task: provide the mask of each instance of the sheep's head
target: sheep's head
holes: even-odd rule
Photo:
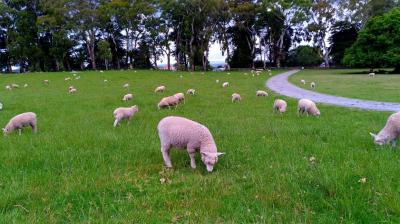
[[[382,146],[388,143],[388,138],[380,136],[381,135],[377,135],[373,133],[370,133],[370,134],[373,138],[374,139],[374,143],[380,146]]]
[[[131,107],[135,112],[138,112],[139,110],[137,105],[135,105]]]
[[[7,128],[2,128],[4,136],[5,135],[6,135],[10,133],[10,132],[9,128],[5,127]]]
[[[202,152],[201,155],[201,159],[206,166],[208,172],[212,172],[213,170],[214,165],[217,163],[218,159],[218,157],[226,153],[216,153]]]

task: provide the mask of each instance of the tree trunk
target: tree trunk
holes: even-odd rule
[[[190,53],[190,62],[191,70],[194,71],[195,71],[195,67],[194,54],[193,46],[194,40],[195,37],[193,36],[195,35],[194,32],[194,17],[193,17],[191,25],[191,29],[192,33],[191,32],[191,37],[189,45]]]
[[[12,67],[10,61],[11,60],[7,60],[7,73],[11,73],[12,71]]]
[[[109,60],[105,59],[105,62],[106,70],[110,69],[108,67],[108,61]]]

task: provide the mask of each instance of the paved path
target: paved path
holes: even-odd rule
[[[277,93],[286,96],[298,99],[305,98],[311,99],[315,102],[328,104],[346,107],[363,109],[381,111],[393,111],[395,112],[400,111],[400,103],[395,103],[374,101],[364,100],[349,98],[341,97],[318,93],[300,88],[294,85],[288,81],[288,77],[298,72],[300,70],[293,70],[275,76],[269,79],[266,84],[268,88]]]

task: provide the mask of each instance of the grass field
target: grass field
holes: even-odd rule
[[[4,104],[4,109],[0,113],[0,125],[4,126],[13,115],[30,110],[38,114],[39,133],[34,135],[27,128],[20,137],[16,134],[0,138],[0,223],[254,223],[400,223],[400,154],[388,147],[376,147],[368,133],[378,131],[384,126],[388,113],[371,112],[320,105],[321,118],[306,117],[298,118],[296,114],[296,101],[288,99],[288,112],[282,116],[272,112],[273,94],[266,98],[255,98],[256,90],[263,89],[267,75],[252,77],[239,72],[195,74],[146,71],[115,71],[106,73],[92,72],[79,73],[81,80],[63,81],[71,73],[50,73],[0,76],[0,99]],[[179,115],[198,121],[209,127],[220,151],[226,153],[219,161],[212,174],[207,172],[198,155],[196,171],[191,169],[188,154],[184,151],[172,150],[172,162],[175,167],[171,170],[164,169],[156,127],[159,120],[168,115]],[[186,103],[175,110],[156,110],[156,104],[165,95],[184,91],[194,87],[199,95],[187,97]],[[112,112],[116,107],[134,104],[139,105],[139,112],[128,127],[125,122],[114,130]],[[128,92],[121,87],[127,81],[135,98],[127,104],[121,101],[123,95]],[[4,86],[10,83],[29,84],[28,88],[5,91]],[[242,102],[234,104],[230,101],[233,91],[242,94]],[[167,85],[167,93],[153,94],[154,88],[160,84]],[[66,88],[73,84],[79,91],[74,95],[69,95]],[[229,81],[232,85],[225,89],[220,86],[223,81]],[[318,90],[323,88],[323,81],[317,80]],[[43,84],[45,78],[52,82],[47,86]],[[366,183],[359,183],[360,178],[366,178]],[[310,157],[315,157],[315,162],[310,162]],[[167,183],[159,182],[163,177]]]
[[[383,75],[379,74],[372,78],[365,74],[350,74],[365,71],[365,70],[304,70],[293,76],[289,80],[293,83],[303,88],[310,89],[310,82],[314,81],[317,87],[315,91],[328,94],[348,97],[355,98],[373,100],[391,102],[400,102],[400,93],[399,89],[400,81],[400,75]],[[308,81],[305,87],[300,82],[301,79]]]

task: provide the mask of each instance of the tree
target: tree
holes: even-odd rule
[[[351,47],[352,45],[356,40],[358,35],[359,29],[358,25],[345,21],[337,21],[331,29],[332,34],[329,40],[331,47],[331,55],[333,63],[337,65],[342,65],[342,61],[344,56],[345,50]]]
[[[289,66],[318,66],[321,64],[322,60],[318,53],[318,49],[308,46],[298,46],[297,48],[290,51],[289,53],[288,60],[286,64]]]
[[[104,60],[105,66],[106,66],[106,70],[108,70],[108,65],[110,60],[112,60],[112,55],[109,42],[104,40],[102,40],[98,42],[98,55],[100,59]]]
[[[386,67],[391,66],[395,67],[394,73],[400,73],[400,22],[400,8],[396,8],[391,11],[381,16],[374,17],[368,21],[366,25],[359,33],[357,40],[350,49],[346,50],[345,56],[343,60],[344,64],[351,66],[367,66],[372,69],[380,66],[384,66]]]

